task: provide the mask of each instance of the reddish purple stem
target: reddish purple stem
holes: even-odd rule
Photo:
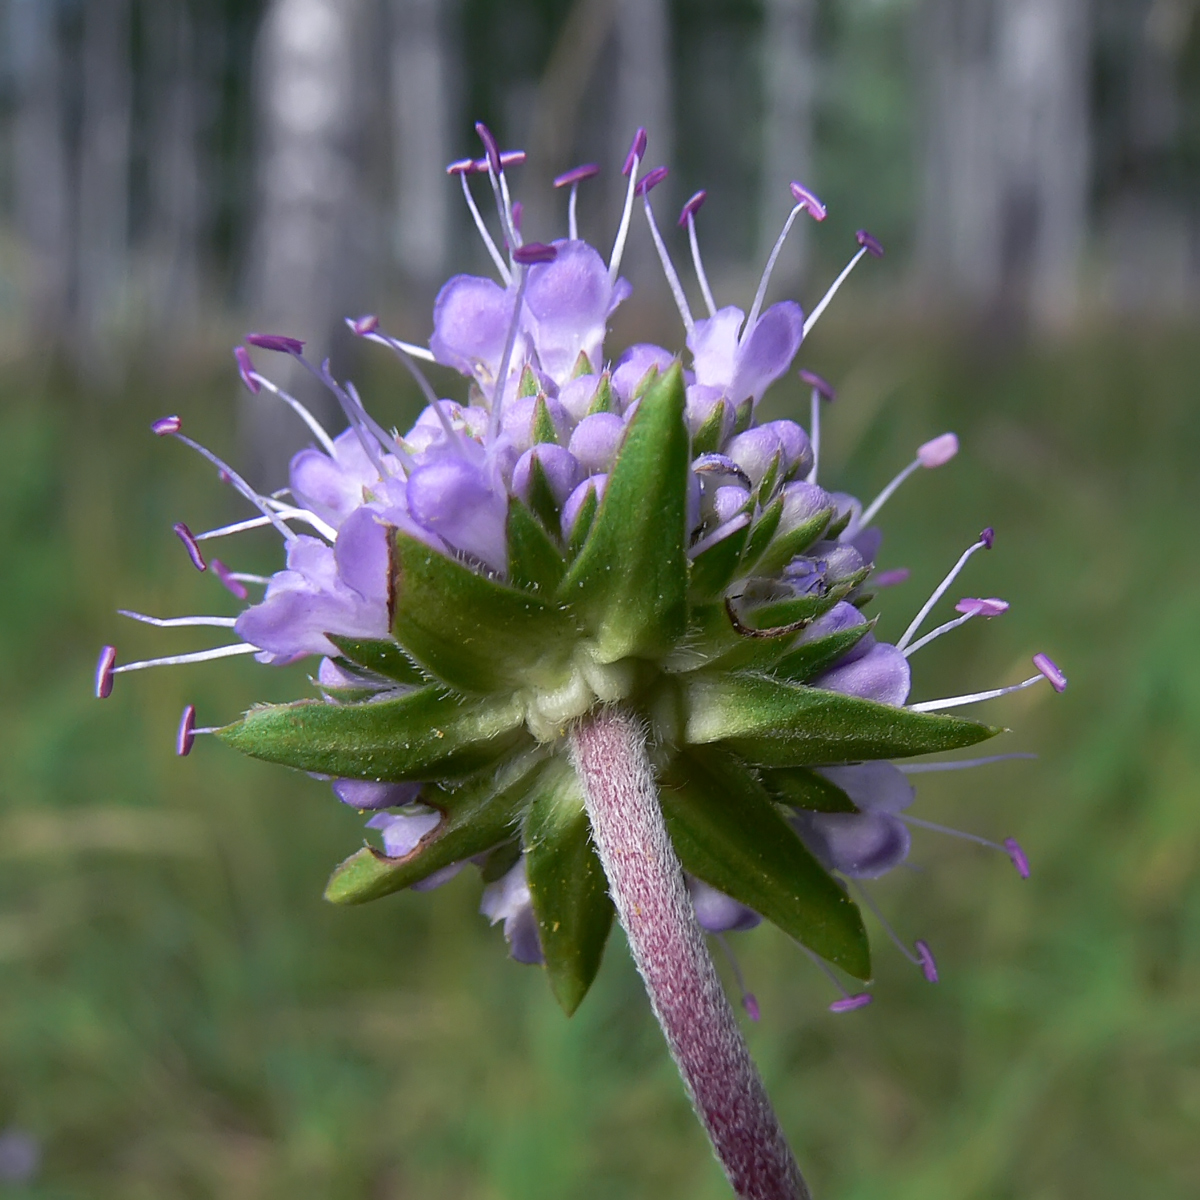
[[[745,1200],[809,1200],[810,1195],[784,1137],[709,956],[660,809],[655,778],[646,754],[644,729],[636,718],[619,708],[602,708],[577,724],[572,733],[573,759],[582,784],[593,836],[621,922],[656,1015],[698,1115],[737,1196]]]

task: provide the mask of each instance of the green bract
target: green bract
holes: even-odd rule
[[[250,755],[325,775],[384,782],[423,781],[422,800],[445,818],[402,859],[365,847],[336,868],[325,893],[334,903],[358,904],[411,885],[454,862],[477,857],[494,878],[523,850],[545,963],[555,994],[567,1012],[579,1005],[597,971],[613,913],[565,740],[569,724],[599,704],[620,701],[647,721],[667,826],[686,870],[761,914],[818,954],[861,979],[871,972],[861,914],[844,890],[812,856],[784,818],[788,804],[824,812],[854,812],[848,796],[809,767],[950,750],[980,741],[997,731],[976,722],[885,705],[808,685],[864,636],[867,625],[799,643],[803,629],[861,582],[861,572],[817,594],[773,600],[768,582],[795,556],[829,532],[830,508],[779,535],[781,501],[759,504],[753,521],[688,560],[688,468],[696,448],[684,421],[684,382],[678,363],[650,382],[628,427],[600,505],[585,506],[566,540],[559,531],[557,504],[539,502],[536,470],[531,502],[511,501],[507,521],[509,569],[505,580],[396,531],[391,542],[394,641],[333,640],[346,665],[395,682],[396,689],[365,701],[332,693],[330,700],[256,708],[220,735]],[[781,480],[778,459],[759,485],[763,497]],[[540,400],[535,420],[550,423]],[[694,441],[713,440],[706,425]]]

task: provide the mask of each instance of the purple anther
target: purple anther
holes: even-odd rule
[[[178,756],[183,757],[189,754],[193,746],[195,733],[195,706],[189,703],[183,710],[177,732],[176,745],[176,752]]]
[[[235,347],[233,352],[241,380],[251,394],[258,394],[261,390],[261,385],[254,376],[254,367],[251,357],[245,347],[240,345]]]
[[[621,175],[628,177],[634,169],[637,163],[644,155],[647,147],[647,134],[644,127],[639,127],[636,131],[629,151],[622,167]]]
[[[807,369],[800,369],[799,374],[801,381],[816,390],[821,397],[828,401],[834,400],[836,396],[836,389],[820,375]]]
[[[1027,879],[1030,875],[1029,863],[1024,851],[1016,839],[1010,837],[1003,840],[1003,845],[1019,875],[1023,879]]]
[[[502,169],[506,169],[510,167],[524,164],[528,154],[523,150],[510,150],[500,152],[500,164]]]
[[[288,336],[254,333],[248,333],[244,340],[252,345],[268,350],[295,355],[301,355],[305,342]]]
[[[872,1001],[872,994],[865,992],[852,995],[848,995],[832,1002],[828,1007],[829,1011],[836,1013],[841,1013],[855,1010],[869,1005]]]
[[[939,979],[936,961],[930,948],[924,940],[918,939],[914,944],[914,948],[918,957],[921,968],[927,981],[931,983],[937,983]]]
[[[371,314],[365,314],[351,321],[351,328],[354,334],[361,337],[376,331],[379,325],[379,319],[377,315]]]
[[[921,445],[917,451],[917,458],[922,467],[929,469],[940,467],[955,457],[959,449],[959,442],[957,437],[953,432],[948,432],[933,439]]]
[[[578,183],[595,176],[599,173],[599,165],[592,163],[579,165],[557,176],[553,181],[553,185],[556,189]]]
[[[868,230],[861,229],[856,232],[856,239],[859,245],[867,250],[869,254],[877,258],[884,257],[884,250],[881,243]]]
[[[789,189],[796,204],[806,210],[814,220],[820,222],[825,220],[827,215],[827,208],[815,193],[797,181],[792,181],[789,185]]]
[[[218,559],[214,559],[209,565],[216,576],[229,592],[240,600],[245,600],[248,596],[248,591],[242,582],[234,578],[228,567]]]
[[[115,664],[117,655],[116,648],[111,645],[104,645],[97,661],[95,676],[95,693],[98,698],[106,698],[111,694],[113,683],[113,668]]]
[[[553,262],[557,258],[558,250],[553,246],[537,242],[530,242],[513,250],[513,257],[516,262],[523,265],[528,265]]]
[[[521,231],[523,212],[523,203],[519,200],[512,203],[512,219],[513,225],[518,233]]]
[[[502,168],[501,160],[498,145],[492,133],[483,122],[475,122],[475,131],[483,143],[489,165],[493,173],[498,175]]]
[[[995,539],[995,535],[993,527],[986,527],[980,534],[978,540],[989,550],[993,548]]]
[[[208,569],[197,541],[186,524],[179,522],[173,525],[173,530],[185,546],[193,564],[197,570],[202,572]]]
[[[186,524],[179,522],[173,525],[173,530],[185,546],[193,564],[197,570],[202,572],[208,569],[197,541]]]
[[[885,588],[900,585],[908,580],[911,573],[909,568],[901,567],[884,571],[873,577],[871,581],[872,586],[876,588]]]
[[[1008,602],[998,598],[964,598],[956,603],[955,610],[963,615],[993,617],[1007,611],[1010,606]]]
[[[1039,672],[1049,681],[1056,692],[1062,693],[1067,687],[1067,678],[1055,662],[1043,653],[1039,652],[1033,656],[1032,662]]]
[[[455,161],[448,165],[446,169],[447,174],[452,175],[467,175],[476,172],[476,161],[472,158],[463,158]]]
[[[157,436],[168,436],[179,432],[182,424],[180,416],[171,415],[160,418],[152,423],[151,430]]]
[[[701,189],[692,195],[684,205],[681,211],[678,223],[679,227],[686,225],[689,218],[693,218],[705,202],[708,193],[705,189]]]
[[[664,164],[651,170],[635,185],[635,195],[644,196],[667,177],[669,170]]]
[[[762,1014],[756,997],[753,993],[747,992],[742,998],[742,1005],[751,1021],[758,1022]]]

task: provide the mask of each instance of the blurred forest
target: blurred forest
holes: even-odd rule
[[[687,1106],[619,934],[591,997],[567,1022],[537,970],[516,966],[478,913],[477,878],[347,911],[320,900],[327,870],[361,842],[361,822],[320,784],[204,744],[184,763],[171,753],[176,716],[187,700],[215,718],[305,691],[306,670],[227,663],[126,677],[103,706],[90,693],[96,649],[116,636],[117,606],[171,614],[235,606],[184,562],[170,522],[216,523],[245,514],[211,479],[144,431],[163,411],[182,412],[198,438],[278,487],[296,434],[273,410],[239,395],[228,348],[250,327],[301,336],[354,376],[379,419],[404,426],[418,401],[398,372],[349,345],[342,316],[377,310],[396,334],[424,341],[439,281],[487,265],[446,163],[477,150],[475,119],[530,156],[515,178],[531,236],[559,236],[566,207],[548,180],[581,160],[603,166],[580,202],[582,233],[606,243],[617,220],[620,163],[636,124],[650,129],[649,163],[672,165],[654,200],[664,230],[692,190],[710,189],[699,227],[717,294],[745,305],[800,178],[829,204],[829,220],[798,227],[772,289],[813,305],[868,226],[889,253],[862,266],[800,356],[839,385],[821,451],[842,486],[872,494],[925,438],[955,428],[964,453],[935,477],[918,476],[888,509],[883,566],[910,565],[913,579],[876,606],[892,638],[978,528],[997,526],[996,552],[973,561],[970,587],[1014,606],[921,652],[916,699],[1017,679],[1033,650],[1053,653],[1072,679],[1062,698],[1038,688],[994,703],[985,715],[1011,729],[997,749],[1037,752],[1041,761],[921,778],[920,816],[1025,845],[1034,871],[1024,883],[1001,856],[929,833],[876,892],[894,924],[936,947],[944,981],[932,989],[872,930],[878,973],[870,1009],[832,1017],[827,984],[785,938],[766,927],[739,937],[736,948],[764,1015],[747,1033],[800,1161],[824,1200],[1190,1200],[1200,1193],[1200,578],[1187,554],[1200,508],[1200,1],[1160,0],[0,0],[0,1133],[0,1196],[35,1200],[561,1200],[716,1200],[728,1193]],[[682,341],[643,228],[625,262],[636,289],[609,342]],[[122,655],[163,653],[162,633],[121,629]],[[805,411],[794,376],[767,397],[775,416]],[[277,547],[249,535],[245,569],[277,570]]]

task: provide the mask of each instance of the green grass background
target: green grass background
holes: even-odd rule
[[[91,672],[99,644],[116,639],[124,658],[204,645],[204,637],[118,625],[117,605],[159,613],[235,610],[231,596],[191,569],[169,526],[181,518],[196,528],[241,513],[200,462],[145,432],[149,418],[174,410],[213,448],[234,454],[232,373],[221,366],[180,375],[145,367],[118,397],[87,396],[30,367],[6,366],[0,382],[0,1120],[43,1139],[45,1166],[35,1182],[0,1194],[44,1198],[377,1198],[713,1200],[728,1194],[687,1106],[618,933],[594,991],[573,1020],[562,1018],[539,971],[510,963],[501,938],[476,915],[480,883],[472,871],[433,894],[404,894],[361,909],[332,909],[319,898],[329,868],[361,841],[361,822],[318,783],[203,742],[186,762],[172,756],[174,723],[185,700],[197,702],[202,723],[230,718],[253,701],[299,695],[305,671],[264,669],[244,660],[121,677],[108,703],[91,698]],[[824,479],[870,495],[926,437],[956,428],[964,453],[937,474],[920,473],[886,511],[883,566],[911,565],[913,580],[881,597],[882,631],[894,638],[946,567],[986,523],[997,527],[996,550],[975,558],[958,594],[1002,595],[1014,605],[1002,619],[976,622],[917,656],[916,699],[1021,679],[1035,650],[1051,652],[1072,678],[1063,697],[1043,687],[991,704],[986,715],[1015,729],[996,748],[1035,751],[1041,760],[922,779],[916,814],[1025,844],[1034,876],[1022,883],[1002,855],[918,831],[911,864],[876,886],[878,899],[906,937],[925,936],[938,954],[944,981],[932,988],[872,930],[877,952],[876,1003],[853,1015],[828,1014],[829,986],[783,936],[764,928],[735,940],[764,1017],[747,1033],[789,1136],[820,1197],[830,1200],[1184,1200],[1200,1194],[1200,646],[1196,541],[1200,504],[1200,344],[1192,331],[1141,333],[1104,328],[1036,349],[913,336],[829,337],[807,360],[842,385],[828,416]],[[221,555],[247,570],[275,566],[270,538],[253,535]],[[379,416],[399,420],[395,375],[365,388]],[[772,407],[806,413],[806,399],[781,384]]]

